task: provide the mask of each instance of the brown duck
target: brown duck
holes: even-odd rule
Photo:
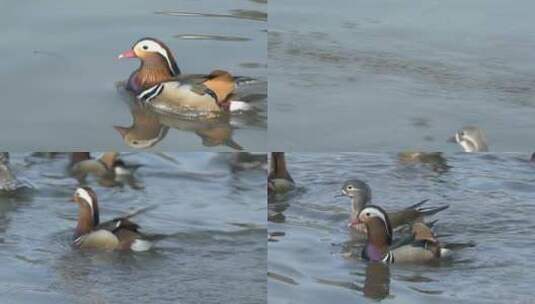
[[[268,192],[286,192],[291,190],[295,188],[295,183],[289,173],[287,169],[284,152],[272,152],[270,162],[270,169],[268,177]]]
[[[247,103],[231,100],[236,87],[235,78],[228,72],[221,70],[215,70],[207,75],[186,75],[182,74],[170,49],[160,40],[153,38],[143,38],[135,42],[131,50],[121,53],[118,58],[138,58],[141,62],[140,67],[132,73],[127,82],[127,90],[132,91],[138,99],[156,109],[166,112],[214,112],[248,110]]]
[[[381,207],[370,205],[360,211],[357,219],[357,223],[366,225],[367,231],[367,243],[362,251],[362,258],[371,262],[396,263],[425,263],[451,256],[451,250],[442,246],[429,227],[422,223],[416,223],[412,225],[411,232],[411,236],[402,243],[392,246],[393,233],[392,226],[387,213]]]
[[[142,234],[138,231],[140,227],[126,218],[116,218],[110,221],[100,224],[99,211],[97,197],[94,191],[88,187],[79,187],[74,194],[74,201],[79,204],[78,221],[73,237],[72,245],[79,248],[88,249],[122,250],[145,251],[151,249],[152,243],[144,238]]]

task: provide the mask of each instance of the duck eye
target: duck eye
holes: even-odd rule
[[[147,45],[143,45],[142,47],[145,51],[146,49],[147,51],[148,47]]]
[[[366,216],[370,216],[370,213],[368,212],[367,211]]]
[[[348,186],[347,187],[348,190],[353,190],[353,186],[350,185]]]
[[[462,131],[460,131],[459,134],[459,136],[462,136],[460,137],[464,136],[464,132]]]
[[[138,141],[133,141],[132,143],[135,145],[139,144],[138,143]]]

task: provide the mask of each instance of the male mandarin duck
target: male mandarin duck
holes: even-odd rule
[[[147,37],[139,40],[134,44],[131,50],[126,51],[119,55],[119,59],[124,58],[138,58],[141,62],[140,67],[132,73],[128,80],[126,88],[135,94],[139,100],[157,109],[167,112],[187,111],[202,112],[218,112],[248,110],[250,106],[244,102],[231,100],[236,87],[236,78],[226,71],[216,70],[207,75],[188,75],[182,74],[170,49],[162,42],[157,39]]]
[[[77,248],[88,249],[113,250],[121,250],[144,251],[149,250],[152,246],[152,242],[138,231],[140,227],[131,221],[126,217],[116,218],[110,221],[104,223],[100,223],[98,202],[96,194],[90,187],[78,187],[74,194],[74,201],[79,205],[78,220],[77,226],[73,235],[73,240],[72,245]]]
[[[342,194],[336,196],[345,196],[351,198],[352,203],[351,208],[351,221],[349,226],[356,229],[357,231],[365,233],[366,229],[365,225],[357,225],[354,223],[358,221],[358,216],[365,207],[371,203],[372,192],[370,186],[365,182],[357,179],[353,179],[345,182],[342,188]],[[447,209],[449,205],[425,208],[421,206],[428,201],[425,200],[418,203],[398,211],[388,213],[390,222],[394,229],[399,227],[419,221],[422,221],[424,217],[433,215],[443,210]]]
[[[393,234],[392,225],[388,215],[381,207],[370,205],[361,210],[357,217],[357,223],[366,225],[367,230],[367,242],[362,251],[361,257],[365,260],[373,262],[380,262],[389,264],[396,263],[426,263],[446,258],[451,256],[451,250],[442,245],[428,226],[423,223],[414,223],[411,227],[411,236],[402,242],[393,246]]]

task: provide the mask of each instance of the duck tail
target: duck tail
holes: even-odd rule
[[[468,241],[470,242],[462,243],[448,243],[443,245],[444,248],[452,250],[457,250],[466,248],[475,247],[476,245],[474,241]]]
[[[430,200],[428,199],[424,199],[426,200],[423,200],[417,203],[406,208],[407,209],[416,209],[424,204]]]
[[[435,214],[439,212],[449,208],[449,205],[442,205],[444,206],[434,207],[424,208],[417,210],[424,216],[430,216]]]

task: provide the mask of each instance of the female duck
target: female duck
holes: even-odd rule
[[[358,221],[358,216],[362,210],[371,203],[372,194],[371,189],[367,183],[361,180],[353,179],[345,182],[342,188],[342,192],[341,196],[346,196],[350,198],[352,202],[351,207],[351,223],[349,226],[354,228],[358,231],[366,233],[366,229],[365,225],[355,225],[355,222]],[[421,207],[429,200],[425,200],[418,203],[398,211],[390,212],[388,214],[392,227],[395,229],[401,226],[413,223],[418,221],[422,221],[425,217],[433,215],[443,210],[447,209],[450,205],[446,205],[435,207]]]

